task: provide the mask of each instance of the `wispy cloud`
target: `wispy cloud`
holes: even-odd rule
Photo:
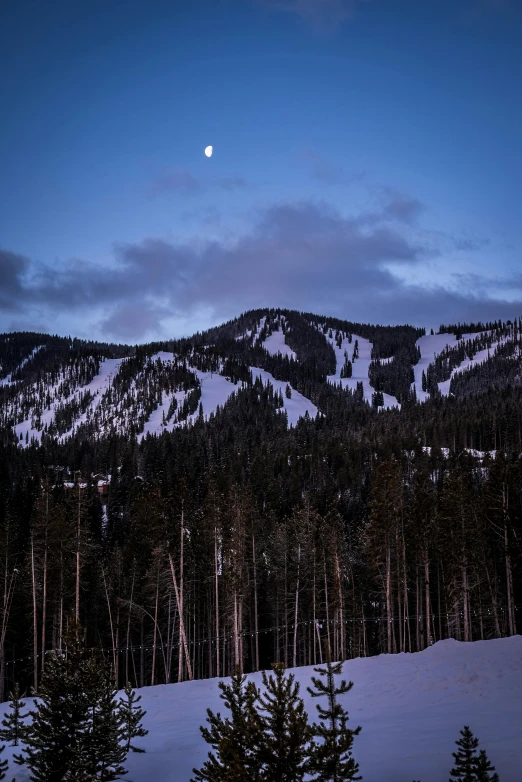
[[[357,7],[371,0],[254,0],[259,4],[269,9],[293,14],[316,30],[323,32],[333,32],[353,16]]]
[[[228,240],[182,243],[155,238],[114,246],[113,262],[104,268],[76,258],[58,267],[44,266],[7,250],[0,253],[0,311],[5,319],[15,314],[17,323],[68,317],[71,322],[96,318],[99,336],[128,340],[169,334],[174,319],[185,322],[203,310],[215,321],[231,317],[248,308],[266,305],[293,307],[373,322],[440,322],[451,318],[512,316],[522,311],[522,302],[508,302],[481,276],[446,279],[444,283],[431,276],[427,285],[411,284],[393,270],[409,268],[424,277],[426,266],[451,244],[445,234],[425,231],[414,224],[422,206],[418,200],[392,188],[382,188],[377,207],[359,214],[347,215],[327,203],[310,201],[276,204],[258,210],[250,227]]]

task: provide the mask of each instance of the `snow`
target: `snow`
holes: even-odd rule
[[[268,371],[255,367],[250,367],[253,378],[260,377],[265,387],[269,382],[274,387],[274,391],[281,391],[283,396],[284,409],[287,413],[289,426],[295,426],[300,418],[307,412],[310,418],[315,418],[318,414],[318,409],[312,402],[291,387],[291,399],[286,398],[286,387],[290,384],[285,381],[276,380]]]
[[[62,435],[58,440],[62,442],[73,434],[78,427],[87,421],[89,416],[95,411],[112,382],[113,377],[117,374],[125,358],[120,358],[116,359],[105,359],[101,362],[99,372],[88,385],[78,390],[82,393],[89,392],[94,397],[85,412],[76,420],[72,429]]]
[[[421,358],[414,368],[415,379],[414,384],[418,401],[426,401],[430,395],[422,390],[422,373],[427,371],[428,366],[434,361],[435,356],[441,353],[448,347],[455,347],[459,342],[454,334],[425,335],[418,339],[416,343],[421,352]],[[482,363],[488,359],[489,355],[493,356],[500,343],[496,342],[492,346],[476,353],[472,360],[466,359],[458,366],[454,368],[449,379],[438,384],[441,395],[448,396],[451,380],[454,374],[468,369],[477,364]],[[480,333],[462,334],[462,341],[472,340],[478,337]]]
[[[40,345],[35,347],[28,357],[27,357],[21,362],[16,371],[23,368],[36,354],[38,352],[46,346],[44,345]],[[10,385],[18,381],[12,381],[12,373],[10,373],[4,378],[0,379],[0,386],[5,385]]]
[[[336,374],[327,377],[328,382],[337,385],[341,384],[343,388],[349,388],[355,391],[357,386],[357,382],[362,382],[365,400],[371,404],[374,390],[370,384],[368,373],[371,360],[371,353],[373,345],[370,341],[353,333],[351,343],[344,337],[340,348],[338,348],[334,337],[330,337],[326,334],[325,336],[332,346],[336,355]],[[358,340],[359,358],[352,362],[353,373],[351,378],[341,378],[340,373],[345,361],[344,352],[346,351],[351,361],[356,340]],[[383,394],[385,408],[396,407],[400,409],[400,404],[396,398],[388,394]],[[385,359],[381,362],[389,363],[390,359]]]
[[[193,369],[201,384],[201,395],[200,402],[202,406],[204,418],[208,419],[212,413],[216,413],[218,406],[223,407],[234,392],[243,387],[241,383],[237,385],[228,380],[223,376],[215,373],[205,372],[198,369]],[[196,421],[199,415],[199,403],[197,411],[192,414],[184,421],[178,423],[177,426],[182,426],[186,423],[192,423]]]
[[[522,636],[463,644],[451,639],[438,642],[422,652],[352,659],[343,664],[343,677],[354,682],[353,690],[339,699],[349,711],[351,727],[362,726],[361,734],[355,738],[353,752],[365,782],[405,782],[415,779],[425,782],[440,782],[448,779],[460,729],[466,724],[480,740],[479,748],[484,748],[503,782],[519,782],[522,763]],[[192,777],[192,767],[201,767],[210,748],[200,736],[199,726],[205,724],[207,708],[224,713],[223,702],[219,699],[218,680],[212,679],[142,688],[139,692],[146,715],[143,723],[150,733],[135,743],[147,750],[144,754],[130,754],[125,765],[133,782],[186,782]],[[308,714],[316,720],[316,704],[323,699],[312,699],[306,691],[313,669],[309,667],[295,669]],[[17,782],[29,782],[28,770],[16,767]],[[16,748],[7,747],[2,757],[11,757]],[[261,675],[257,673],[248,677],[261,685]]]
[[[162,403],[153,411],[145,424],[143,432],[138,437],[139,442],[149,434],[154,435],[159,435],[167,431],[171,432],[175,427],[175,421],[178,410],[182,404],[187,394],[183,390],[171,393],[162,392]],[[163,415],[167,416],[173,397],[177,400],[177,407],[172,419],[163,424]]]
[[[284,356],[288,356],[288,358],[296,360],[296,355],[285,342],[285,335],[280,329],[272,333],[261,345],[272,355],[280,354]]]

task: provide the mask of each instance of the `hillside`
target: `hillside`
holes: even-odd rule
[[[189,339],[135,346],[91,343],[39,334],[10,334],[1,336],[0,544],[5,555],[0,561],[0,696],[16,677],[25,686],[38,686],[47,651],[58,647],[70,615],[78,616],[85,628],[87,646],[104,649],[115,664],[120,685],[130,678],[137,687],[229,674],[240,660],[248,672],[261,669],[278,657],[291,666],[311,665],[318,656],[317,621],[337,657],[358,658],[384,653],[417,652],[447,638],[468,641],[502,638],[522,632],[522,399],[520,322],[451,324],[430,335],[408,326],[381,327],[284,310],[257,310]]]
[[[522,759],[520,728],[522,721],[522,636],[467,644],[449,640],[439,642],[420,653],[348,660],[343,667],[343,677],[354,682],[353,690],[340,700],[349,711],[351,727],[362,725],[362,731],[354,742],[354,754],[365,782],[402,782],[415,778],[425,782],[443,782],[449,778],[455,742],[464,723],[469,725],[496,768],[502,782],[519,782]],[[127,766],[132,782],[188,782],[194,766],[199,767],[205,759],[208,749],[199,732],[199,726],[205,724],[207,707],[224,713],[216,679],[142,689],[142,706],[148,711],[143,723],[150,733],[136,744],[146,749],[146,755],[130,754]],[[314,669],[301,667],[295,671],[309,716],[314,719],[316,704],[305,691]],[[27,782],[27,771],[16,768],[17,781]],[[250,677],[260,686],[260,673]]]
[[[87,438],[116,435],[143,437],[160,434],[194,422],[200,414],[206,420],[241,390],[251,389],[258,383],[270,390],[273,408],[285,414],[291,427],[306,413],[313,418],[327,413],[317,407],[325,384],[330,384],[333,394],[347,391],[353,398],[376,408],[399,408],[403,404],[497,385],[509,370],[511,383],[518,382],[520,363],[520,331],[518,323],[472,324],[473,333],[465,333],[465,326],[431,336],[411,327],[379,327],[288,311],[251,311],[225,325],[183,340],[136,346],[104,345],[29,333],[0,336],[0,414],[5,427],[22,446],[51,438],[61,443],[74,437]]]

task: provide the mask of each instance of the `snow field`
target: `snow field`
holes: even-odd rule
[[[357,382],[362,382],[365,401],[372,403],[374,390],[370,384],[368,373],[371,360],[371,352],[373,345],[370,341],[353,333],[351,343],[345,338],[342,342],[341,348],[338,348],[334,337],[330,338],[326,333],[325,338],[331,343],[336,355],[336,374],[327,377],[328,382],[338,385],[341,383],[343,388],[349,388],[355,391],[357,387]],[[353,373],[351,378],[341,378],[340,373],[345,361],[344,352],[346,351],[351,361],[354,349],[355,340],[358,340],[359,358],[352,362]],[[385,408],[396,407],[400,409],[400,404],[396,398],[388,394],[383,394]],[[388,363],[388,358],[381,361]]]
[[[343,664],[343,677],[354,682],[352,691],[341,697],[341,702],[349,710],[351,727],[362,726],[361,734],[355,738],[353,755],[359,763],[364,782],[408,782],[414,779],[424,782],[444,782],[448,779],[459,731],[465,724],[469,726],[495,766],[502,782],[519,782],[522,763],[522,636],[463,644],[452,639],[440,641],[422,652],[352,659]],[[146,749],[146,754],[129,754],[127,765],[132,782],[187,782],[192,776],[192,767],[201,767],[210,748],[201,737],[199,727],[205,724],[207,707],[224,714],[225,710],[219,697],[218,680],[212,679],[142,688],[139,692],[146,715],[143,723],[150,733],[137,744]],[[294,669],[311,722],[316,719],[316,703],[322,699],[312,699],[306,691],[313,673],[312,667]],[[28,769],[16,767],[17,782],[29,782]],[[6,748],[2,758],[11,757],[16,748]],[[260,686],[261,673],[248,675]]]
[[[254,367],[250,367],[253,378],[260,377],[265,386],[270,382],[276,392],[280,390],[283,396],[284,409],[287,413],[289,426],[295,426],[300,418],[307,412],[310,418],[315,418],[318,414],[318,408],[309,400],[292,388],[292,395],[290,399],[287,398],[285,393],[287,385],[290,385],[285,381],[280,381],[275,379],[272,374],[260,368]]]

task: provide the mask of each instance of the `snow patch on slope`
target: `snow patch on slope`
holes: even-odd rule
[[[273,332],[262,344],[265,349],[272,355],[280,354],[286,356],[290,359],[296,360],[296,355],[286,343],[285,340],[285,335],[282,330],[279,329]]]
[[[305,416],[306,411],[310,418],[316,418],[319,412],[317,407],[309,400],[291,387],[292,395],[289,400],[286,396],[286,388],[289,384],[285,381],[276,380],[268,371],[255,367],[250,367],[253,378],[260,377],[264,386],[271,384],[276,392],[281,391],[283,397],[284,409],[287,413],[289,426],[295,426],[300,418]]]
[[[15,371],[16,372],[23,368],[41,349],[45,348],[45,345],[40,345],[35,347],[28,357],[23,360]],[[17,382],[12,380],[12,374],[14,373],[10,373],[4,378],[0,379],[0,386],[5,385],[9,385],[13,384]]]
[[[336,374],[327,377],[327,381],[336,385],[341,384],[343,388],[349,388],[355,391],[358,382],[362,382],[365,401],[371,404],[374,391],[368,378],[369,367],[372,360],[371,355],[373,344],[368,340],[353,333],[351,344],[345,337],[339,349],[334,337],[330,337],[325,333],[325,338],[329,341],[335,351],[336,359]],[[340,374],[345,361],[344,353],[346,351],[351,361],[356,339],[358,341],[359,357],[352,362],[353,373],[351,378],[341,378]],[[400,404],[394,396],[383,393],[384,407],[389,408],[396,407],[400,409]],[[387,363],[393,359],[381,359],[382,363]]]

